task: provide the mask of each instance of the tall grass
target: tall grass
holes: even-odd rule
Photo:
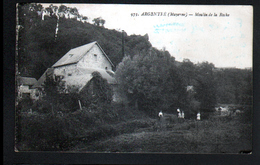
[[[42,108],[38,113],[35,109],[33,113],[19,113],[20,119],[18,124],[20,128],[16,148],[21,151],[27,150],[28,151],[63,151],[70,150],[76,146],[80,142],[87,144],[94,140],[102,139],[111,136],[119,135],[119,134],[132,132],[139,128],[150,127],[154,122],[148,118],[142,119],[145,115],[135,110],[128,108],[127,110],[123,105],[113,104],[115,105],[90,106],[81,110],[71,111],[65,111],[53,114],[43,112],[50,112],[49,107]]]
[[[195,128],[190,132],[184,135],[184,139],[189,146],[191,147],[191,151],[199,152],[204,153],[239,153],[239,150],[244,148],[245,150],[252,149],[251,143],[252,129],[252,125],[249,123],[241,123],[241,119],[245,116],[241,117],[212,117],[208,119],[210,120],[198,121],[195,122]],[[197,146],[193,149],[192,146]]]

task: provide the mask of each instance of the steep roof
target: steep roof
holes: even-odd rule
[[[51,75],[53,71],[53,68],[48,68],[38,80],[32,87],[33,88],[37,88],[42,87],[42,86],[44,83],[46,79],[46,74]]]
[[[94,42],[74,48],[69,51],[59,60],[51,67],[57,67],[70,64],[76,63],[83,58],[84,55],[91,50],[92,47],[96,44],[100,49],[107,59],[111,64],[113,67],[114,65],[108,57],[101,47],[97,42],[98,41],[94,41]]]
[[[18,85],[33,85],[38,81],[34,78],[28,77],[23,77],[19,76],[18,78],[17,76],[17,81]]]

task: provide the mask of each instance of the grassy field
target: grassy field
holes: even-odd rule
[[[125,124],[124,127],[126,130],[130,126],[131,130],[119,133],[113,136],[93,141],[89,143],[80,142],[73,150],[88,152],[132,152],[145,153],[149,152],[178,153],[240,153],[244,151],[248,152],[252,149],[251,138],[252,133],[251,131],[251,123],[242,123],[239,116],[230,118],[226,117],[215,117],[202,121],[186,120],[181,123],[164,123],[164,125],[160,125],[157,120],[147,119],[143,119],[132,121],[132,125]],[[122,128],[120,123],[114,126],[115,131],[123,129]],[[139,127],[137,123],[142,123],[142,128]]]
[[[152,153],[233,153],[250,152],[252,149],[252,128],[250,114],[242,113],[238,115],[228,116],[221,116],[217,114],[211,114],[208,118],[204,118],[200,121],[186,119],[182,121],[178,121],[176,115],[172,115],[171,118],[160,120],[151,118],[142,112],[133,109],[127,110],[120,106],[109,109],[104,108],[98,111],[81,110],[60,115],[45,114],[36,112],[31,113],[22,113],[19,118],[16,146],[17,150],[22,151],[63,151],[96,152],[117,152]]]

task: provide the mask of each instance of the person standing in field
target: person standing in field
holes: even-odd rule
[[[177,110],[178,116],[178,118],[181,118],[181,115],[179,107]]]
[[[159,119],[159,124],[160,130],[162,130],[164,125],[163,116],[163,114],[161,110],[158,115]],[[157,129],[157,131],[158,131],[158,130]]]
[[[160,122],[161,120],[161,119],[163,116],[163,114],[161,110],[158,115],[159,117]]]
[[[197,120],[201,120],[200,116],[200,112],[198,112],[197,115]]]
[[[181,114],[181,118],[184,119],[184,111],[182,111]]]
[[[182,111],[178,108],[177,110],[178,114],[178,121],[179,123],[184,121],[184,111]]]

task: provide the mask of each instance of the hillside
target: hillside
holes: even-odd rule
[[[19,23],[20,27],[19,31],[18,48],[19,46],[18,57],[19,71],[22,76],[27,76],[34,77],[37,79],[43,74],[46,68],[50,67],[67,52],[71,49],[94,41],[98,42],[114,64],[116,66],[123,59],[122,46],[122,32],[114,30],[108,29],[102,26],[97,26],[86,22],[84,23],[75,19],[59,18],[59,25],[57,37],[55,37],[55,32],[57,21],[57,16],[46,17],[42,21],[42,17],[35,12],[26,10],[28,8],[21,8],[19,12]],[[151,46],[151,44],[148,40],[148,36],[132,35],[130,36],[124,33],[125,48],[125,54],[132,56],[143,51],[147,51]]]

